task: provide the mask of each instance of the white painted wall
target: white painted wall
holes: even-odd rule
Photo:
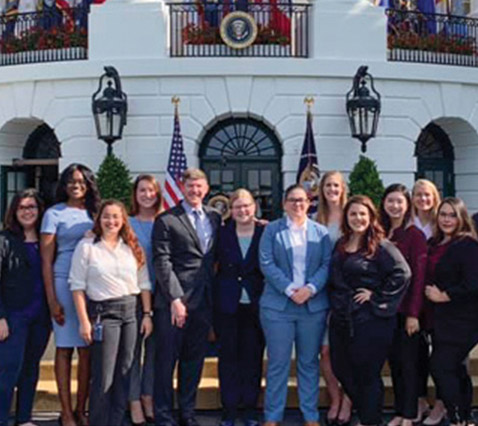
[[[338,169],[349,172],[359,157],[359,143],[351,138],[345,111],[345,95],[352,83],[352,78],[359,65],[368,64],[382,98],[382,111],[377,138],[369,142],[368,155],[376,161],[385,184],[399,181],[411,186],[415,170],[414,145],[422,129],[433,120],[438,120],[455,145],[457,194],[463,197],[472,210],[478,210],[478,72],[474,69],[433,65],[391,63],[386,61],[385,40],[385,19],[382,9],[370,7],[366,2],[346,0],[316,0],[313,13],[314,57],[309,59],[223,58],[168,58],[164,4],[157,2],[123,3],[119,0],[110,0],[103,6],[93,6],[90,24],[90,59],[86,61],[4,67],[0,71],[0,164],[11,164],[11,157],[20,155],[28,129],[27,123],[43,121],[53,128],[62,145],[61,169],[72,161],[84,162],[96,170],[106,151],[106,146],[96,139],[91,110],[91,95],[95,91],[104,65],[114,65],[120,73],[124,90],[128,95],[128,121],[123,140],[115,143],[114,152],[125,160],[133,173],[150,172],[162,177],[166,166],[173,129],[172,95],[180,96],[181,126],[189,165],[198,165],[197,155],[200,142],[206,131],[221,118],[237,115],[250,115],[260,119],[273,128],[282,144],[284,153],[282,164],[285,187],[294,181],[305,129],[304,96],[315,96],[313,112],[315,135],[321,170]],[[19,133],[11,132],[11,123],[18,123],[18,119],[29,120]],[[138,32],[124,25],[131,18]]]

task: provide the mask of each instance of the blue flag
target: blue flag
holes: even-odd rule
[[[308,213],[310,217],[316,214],[318,206],[318,200],[320,176],[312,124],[312,114],[308,109],[306,123],[306,130],[299,165],[297,176],[297,182],[303,186],[307,193],[311,203]]]
[[[437,30],[437,23],[434,15],[436,12],[435,4],[435,0],[417,0],[417,9],[424,14],[425,20],[425,25],[422,24],[421,31],[419,31],[421,35],[432,34],[436,34]]]

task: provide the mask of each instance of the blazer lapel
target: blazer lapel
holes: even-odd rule
[[[308,279],[309,275],[309,266],[312,265],[312,261],[314,253],[313,252],[313,247],[315,246],[314,241],[315,243],[315,230],[310,220],[308,219],[307,218],[308,223],[307,224],[306,239],[307,237],[306,256],[306,277],[304,278]]]
[[[182,205],[179,205],[180,209],[178,217],[184,226],[188,231],[193,239],[198,249],[202,252],[201,245],[195,229],[193,227]]]
[[[214,215],[212,214],[213,210],[206,206],[203,207],[205,213],[209,220],[211,227],[211,235],[208,244],[207,250],[208,252],[211,248],[215,240],[216,236],[218,232],[218,227],[221,223],[216,220],[214,220]],[[199,238],[198,241],[199,243]]]
[[[286,257],[288,261],[291,274],[292,276],[293,274],[293,254],[289,231],[287,224],[287,219],[283,218],[281,223],[281,227],[280,236],[283,242],[284,249],[286,254]]]
[[[259,238],[259,228],[256,224],[252,239],[247,251],[245,257],[243,257],[243,262],[245,265],[249,265],[250,259],[250,258],[253,254],[255,245],[259,243],[257,241]]]

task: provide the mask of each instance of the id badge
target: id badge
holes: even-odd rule
[[[103,340],[103,325],[101,324],[101,320],[100,316],[98,316],[93,328],[93,341],[96,342],[102,342]]]

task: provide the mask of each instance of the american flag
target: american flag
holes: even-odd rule
[[[183,199],[182,190],[182,176],[187,167],[187,160],[184,152],[182,135],[181,135],[177,103],[175,107],[174,124],[174,129],[167,169],[165,183],[164,200],[165,208],[168,209],[176,205]]]

